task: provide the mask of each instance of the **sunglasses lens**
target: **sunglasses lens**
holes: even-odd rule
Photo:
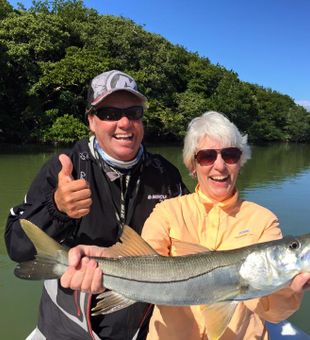
[[[242,152],[239,148],[234,147],[230,147],[228,148],[224,148],[220,150],[212,149],[208,149],[200,150],[195,156],[195,158],[200,165],[205,166],[211,165],[216,161],[218,152],[220,153],[225,163],[230,164],[236,164],[240,159]]]
[[[128,108],[123,111],[125,116],[130,120],[137,120],[142,118],[143,116],[144,110],[142,106],[136,106]]]
[[[132,106],[134,107],[124,108],[124,109],[108,107],[104,107],[100,108],[95,111],[95,115],[101,120],[108,121],[117,121],[121,119],[121,118],[125,116],[126,117],[130,120],[137,120],[142,118],[143,117],[144,109],[142,106]]]
[[[217,157],[217,151],[213,149],[204,149],[206,150],[201,150],[197,153],[195,157],[198,163],[203,166],[210,165],[214,163]]]
[[[225,148],[221,150],[221,155],[224,161],[228,164],[233,164],[237,163],[240,159],[242,152],[239,148],[233,147],[228,147],[230,148]]]
[[[120,119],[121,117],[121,112],[118,111],[118,109],[109,108],[107,107],[103,107],[105,108],[100,108],[95,111],[96,116],[101,120],[108,121],[116,121]]]

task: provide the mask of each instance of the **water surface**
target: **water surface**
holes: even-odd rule
[[[242,196],[246,199],[254,201],[267,207],[276,213],[279,217],[284,234],[300,234],[310,232],[310,225],[309,221],[310,213],[309,207],[310,189],[310,145],[281,144],[269,146],[258,146],[252,147],[252,158],[241,171],[238,182],[238,186]],[[1,310],[0,325],[0,339],[20,340],[25,338],[35,326],[38,312],[38,303],[40,298],[42,282],[25,281],[15,278],[13,274],[14,264],[7,256],[2,236],[0,242],[0,306]],[[52,149],[43,149],[37,146],[25,147],[0,146],[0,232],[3,236],[7,216],[10,208],[22,202],[25,194],[32,180],[43,163],[47,161],[51,155],[59,151]],[[148,147],[150,151],[164,155],[180,169],[185,182],[192,191],[195,186],[195,181],[189,175],[183,165],[181,155],[182,151],[180,147]],[[308,318],[310,307],[310,293],[307,293],[301,308],[290,320],[310,334],[310,325]]]

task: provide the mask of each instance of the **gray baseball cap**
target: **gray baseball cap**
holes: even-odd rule
[[[112,70],[100,74],[91,81],[87,97],[89,108],[97,106],[101,102],[108,96],[113,93],[120,90],[129,92],[137,96],[144,102],[148,99],[138,91],[137,85],[134,79],[130,76],[120,71],[116,70]]]

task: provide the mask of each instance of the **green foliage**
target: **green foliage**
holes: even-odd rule
[[[86,93],[89,79],[100,73],[104,69],[109,69],[109,60],[104,59],[101,55],[85,49],[81,49],[77,47],[71,47],[67,49],[65,57],[58,61],[45,63],[39,63],[40,69],[42,75],[38,80],[29,90],[30,95],[38,98],[42,106],[45,110],[57,107],[61,115],[70,112],[82,119],[84,117]]]
[[[20,64],[26,63],[27,65],[32,64],[38,61],[56,60],[63,57],[65,49],[68,45],[69,34],[66,30],[64,21],[56,15],[39,13],[37,14],[25,13],[22,15],[17,15],[11,16],[2,21],[0,31],[0,41],[6,48],[8,56],[12,58],[12,62]]]
[[[80,139],[88,137],[89,133],[88,128],[80,120],[76,118],[71,115],[65,114],[64,116],[58,117],[49,129],[43,133],[43,140],[46,142],[50,142],[54,144],[70,144]]]
[[[240,129],[248,134],[251,140],[268,141],[289,141],[306,142],[310,140],[310,114],[303,108],[295,104],[291,98],[260,86],[240,81],[237,74],[219,65],[212,64],[209,59],[187,51],[184,47],[172,44],[161,36],[147,32],[143,27],[126,18],[107,15],[100,15],[93,9],[85,7],[82,0],[34,0],[31,8],[27,11],[20,3],[15,11],[6,0],[0,0],[0,115],[1,137],[8,141],[70,143],[85,134],[84,118],[86,93],[90,79],[102,72],[112,69],[119,69],[132,75],[138,81],[140,91],[149,98],[149,107],[145,115],[146,138],[181,141],[185,134],[189,121],[206,110],[215,110],[225,113]]]
[[[309,142],[310,130],[310,114],[303,109],[305,108],[299,107],[294,107],[287,112],[286,126],[285,131],[287,132],[288,140],[298,142]]]
[[[270,124],[270,122],[266,120],[262,119],[253,123],[249,129],[249,135],[256,141],[271,141],[284,140],[283,137],[281,130],[275,126]]]
[[[212,65],[208,59],[196,58],[190,62],[187,68],[187,72],[189,73],[190,77],[187,88],[194,93],[200,93],[204,94],[204,96],[208,97],[212,96],[218,87],[221,80],[227,71],[222,68],[218,66]]]
[[[4,19],[6,17],[12,12],[13,12],[13,7],[9,4],[7,0],[0,0],[0,20]]]
[[[149,106],[148,110],[145,115],[144,119],[144,123],[146,128],[146,133],[145,135],[147,139],[154,140],[155,137],[157,141],[158,140],[174,140],[175,136],[179,136],[178,131],[175,130],[177,126],[178,122],[182,122],[182,116],[177,112],[172,110],[168,107],[164,105],[161,101],[151,99],[149,102]],[[181,125],[178,126],[181,127]]]
[[[189,89],[184,92],[180,93],[176,95],[176,101],[178,105],[176,112],[177,112],[179,118],[172,131],[173,131],[179,139],[183,139],[185,135],[187,127],[190,121],[194,118],[209,110],[208,101],[206,97],[200,92],[194,92]]]
[[[216,90],[209,99],[209,108],[218,111],[225,113],[238,127],[242,131],[247,132],[251,123],[256,120],[258,110],[255,98],[255,91],[245,83],[239,80],[236,74],[232,73],[226,73],[221,80]]]

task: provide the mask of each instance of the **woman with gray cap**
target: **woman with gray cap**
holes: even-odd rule
[[[91,81],[88,97],[88,106],[86,112],[92,136],[87,140],[78,141],[70,151],[53,157],[44,165],[31,185],[23,203],[11,209],[7,222],[5,237],[8,253],[12,260],[20,262],[32,259],[36,253],[33,246],[20,227],[19,218],[25,218],[36,224],[56,240],[69,247],[79,244],[110,246],[117,241],[124,224],[128,224],[140,234],[143,224],[157,202],[169,198],[187,193],[178,170],[161,156],[148,153],[142,143],[144,132],[142,120],[146,99],[139,91],[133,78],[122,72],[114,70],[100,74]],[[57,280],[46,280],[44,286],[40,306],[38,325],[27,339],[132,339],[145,339],[152,306],[145,304],[136,304],[125,309],[105,316],[91,317],[90,310],[96,304],[95,295],[62,287]],[[93,262],[85,258],[89,262],[86,267],[90,277],[98,271]],[[64,286],[69,287],[71,282],[65,282]]]

